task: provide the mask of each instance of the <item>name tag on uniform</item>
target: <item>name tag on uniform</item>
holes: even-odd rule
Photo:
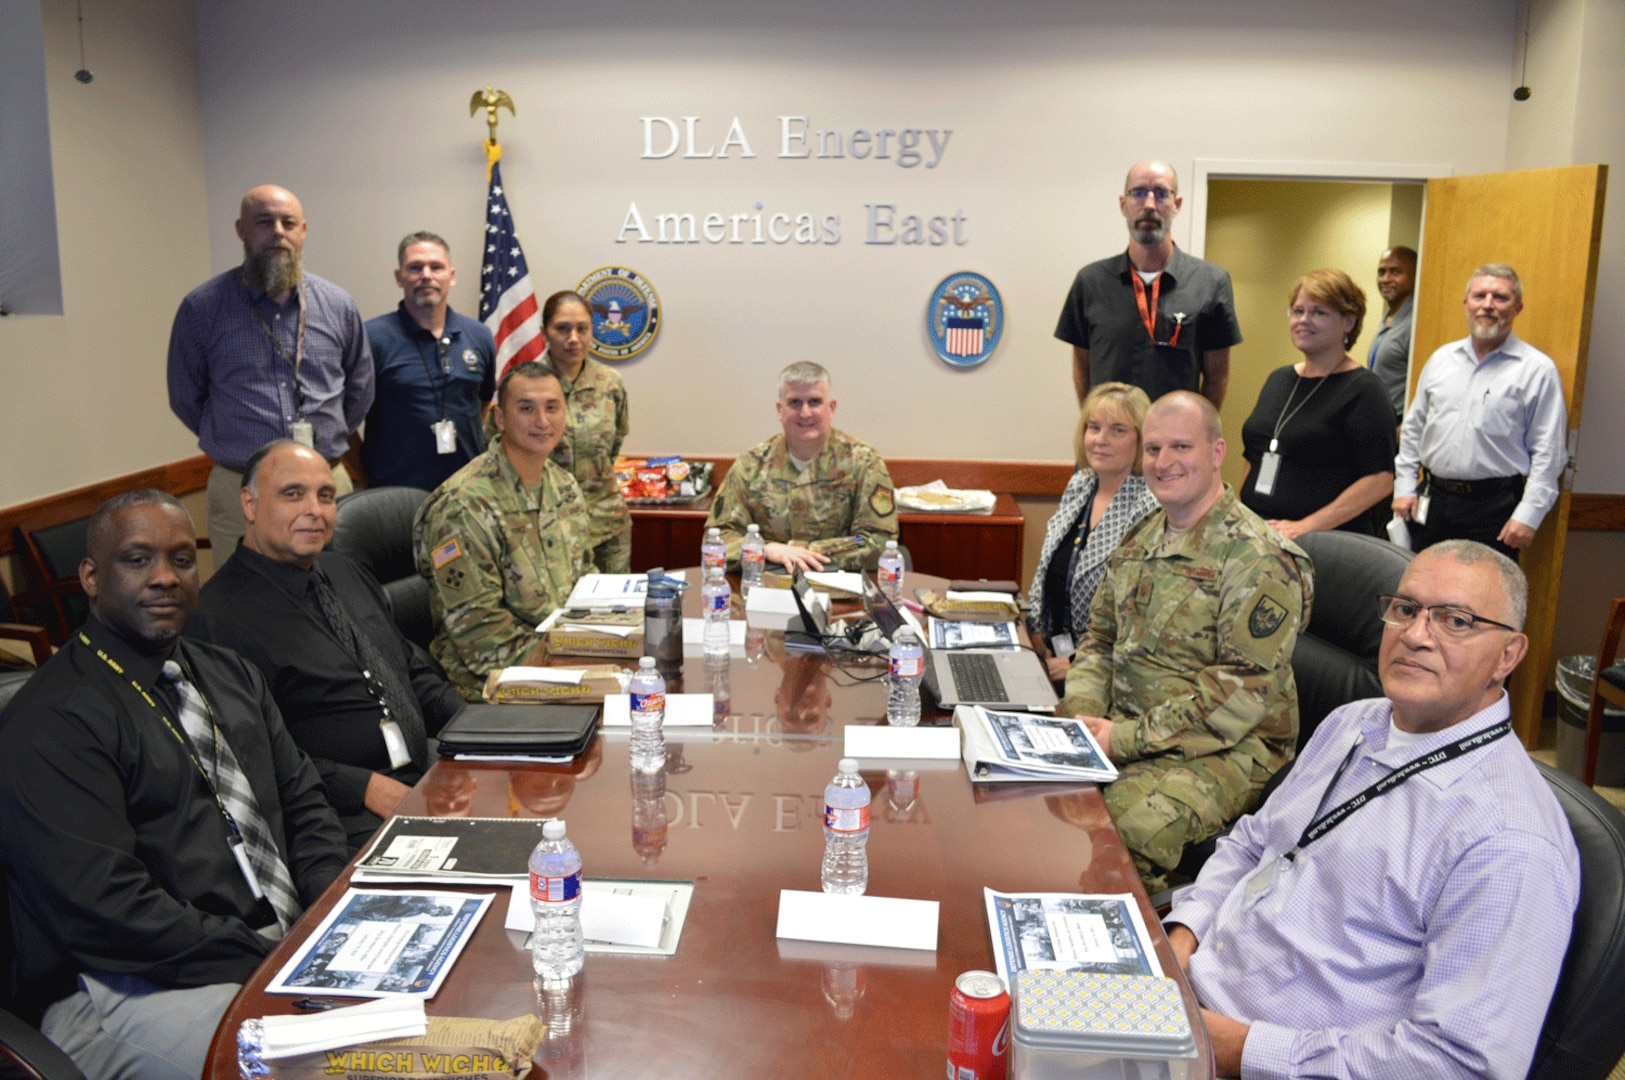
[[[444,455],[454,453],[456,449],[456,432],[454,423],[447,419],[441,419],[430,426],[434,434],[438,454]]]
[[[1254,486],[1258,494],[1267,496],[1272,495],[1280,465],[1281,459],[1278,453],[1270,451],[1263,454],[1261,458],[1258,474]]]

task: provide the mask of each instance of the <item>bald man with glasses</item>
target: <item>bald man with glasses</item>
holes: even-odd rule
[[[1150,160],[1137,163],[1128,173],[1118,204],[1131,237],[1127,252],[1087,265],[1077,273],[1055,330],[1055,337],[1072,345],[1074,385],[1080,404],[1092,386],[1112,380],[1138,386],[1154,401],[1175,389],[1199,392],[1220,408],[1228,385],[1230,348],[1242,341],[1228,272],[1176,248],[1169,229],[1183,205],[1174,168],[1166,162]]]

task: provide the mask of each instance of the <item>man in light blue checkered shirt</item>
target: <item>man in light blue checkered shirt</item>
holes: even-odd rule
[[[1523,1078],[1527,1073],[1567,947],[1579,890],[1579,859],[1564,813],[1507,723],[1511,708],[1502,682],[1524,657],[1527,584],[1515,563],[1481,544],[1458,540],[1433,546],[1412,561],[1394,596],[1381,599],[1385,630],[1378,667],[1386,697],[1347,704],[1323,721],[1280,787],[1257,813],[1241,819],[1167,917],[1169,938],[1202,1004],[1220,1076],[1252,1078]]]

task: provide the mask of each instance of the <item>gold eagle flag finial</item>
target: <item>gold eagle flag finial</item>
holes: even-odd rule
[[[511,114],[517,116],[513,101],[507,92],[487,85],[481,90],[475,90],[470,101],[470,116],[475,116],[481,108],[485,109],[489,135],[485,145],[488,161],[488,168],[501,158],[501,149],[496,136],[498,121],[498,109],[505,106]]]

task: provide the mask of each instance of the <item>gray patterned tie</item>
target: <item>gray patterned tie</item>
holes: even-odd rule
[[[179,664],[173,658],[163,663],[163,675],[174,686],[180,702],[180,720],[196,751],[200,763],[214,763],[212,778],[220,798],[241,833],[249,863],[277,915],[279,927],[284,931],[296,920],[302,909],[287,866],[258,807],[253,791],[229,743],[223,738],[218,739],[207,705],[196,687],[186,679]]]

